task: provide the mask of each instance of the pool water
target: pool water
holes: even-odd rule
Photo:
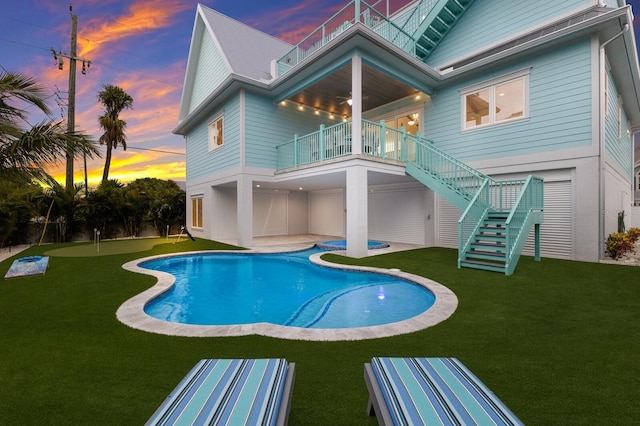
[[[281,254],[246,254],[224,253],[176,256],[148,261],[141,264],[143,268],[164,271],[176,277],[175,285],[167,292],[150,301],[145,307],[145,312],[154,318],[172,322],[203,325],[224,325],[262,323],[308,328],[344,328],[373,326],[405,320],[422,313],[433,305],[435,297],[431,291],[412,282],[381,274],[333,269],[312,264],[307,257],[321,249],[313,249],[300,252]]]
[[[330,240],[328,241],[324,241],[317,244],[317,248],[318,247],[324,250],[346,250],[347,247],[346,240]],[[377,241],[367,241],[367,249],[380,249],[384,248],[389,247],[388,243]]]

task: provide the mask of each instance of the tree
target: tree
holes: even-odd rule
[[[68,133],[62,122],[57,122],[50,118],[50,111],[46,104],[47,91],[33,79],[18,73],[2,72],[0,76],[0,180],[4,179],[26,183],[36,180],[53,183],[53,178],[45,172],[45,168],[56,164],[66,156],[67,150],[76,158],[86,155],[90,158],[100,155],[94,142],[81,132]],[[48,118],[33,126],[29,125],[26,113],[29,107],[34,107]]]
[[[127,94],[125,90],[115,85],[106,84],[98,95],[98,99],[105,109],[105,113],[99,117],[99,123],[104,132],[99,139],[100,144],[106,144],[106,150],[105,163],[102,181],[105,182],[108,178],[113,149],[116,149],[119,143],[126,151],[126,137],[125,132],[126,122],[119,118],[119,114],[125,109],[132,109],[133,105],[133,98]]]
[[[168,227],[170,233],[173,226],[175,231],[184,224],[186,211],[186,199],[185,192],[175,182],[170,180],[166,181],[155,178],[142,178],[129,183],[126,189],[128,199],[135,200],[138,209],[145,209],[145,214],[146,218],[152,221],[157,232],[161,235],[166,235]]]
[[[7,180],[0,180],[0,247],[4,247],[9,245],[30,243],[31,231],[30,225],[34,216],[38,215],[39,208],[43,203],[43,190],[40,185],[19,183]]]
[[[101,232],[101,238],[108,239],[117,237],[119,228],[126,220],[126,209],[123,188],[125,186],[116,180],[108,180],[102,182],[97,189],[88,193],[85,200],[86,204],[86,220],[87,226]]]

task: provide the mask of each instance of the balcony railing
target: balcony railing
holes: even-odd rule
[[[277,151],[277,169],[281,170],[320,162],[331,159],[350,155],[354,152],[352,144],[352,120],[348,120],[341,123],[326,127],[322,124],[319,130],[302,136],[294,135],[294,139],[276,147]],[[384,120],[378,123],[362,119],[362,138],[360,148],[360,153],[365,155],[394,160],[405,161],[409,158],[415,158],[415,144],[404,130],[400,130],[386,126]]]
[[[410,54],[415,56],[415,45],[416,41],[412,35],[389,19],[382,13],[362,0],[353,0],[330,18],[277,61],[278,69],[278,75],[282,75],[356,23],[360,23],[371,29],[384,38]]]

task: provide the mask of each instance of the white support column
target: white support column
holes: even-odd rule
[[[351,257],[358,258],[367,256],[368,244],[368,188],[367,169],[362,166],[353,166],[347,169],[346,176],[346,206],[347,210],[346,219],[347,224],[346,231],[346,242],[347,246],[346,255]]]
[[[362,154],[362,93],[362,58],[356,54],[352,59],[352,111],[352,154]]]
[[[244,247],[251,247],[253,243],[253,182],[251,178],[244,175],[240,175],[237,182],[237,245]]]

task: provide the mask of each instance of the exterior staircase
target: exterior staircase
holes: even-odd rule
[[[415,56],[425,62],[428,57],[459,20],[472,4],[474,0],[421,0],[405,22],[402,29],[406,33],[412,35],[412,40],[415,44]]]
[[[406,172],[464,211],[458,222],[459,233],[458,256],[458,266],[500,272],[510,275],[515,269],[525,243],[532,228],[535,232],[535,259],[540,261],[540,225],[543,220],[543,179],[531,176],[523,180],[513,180],[497,181],[438,149],[433,144],[418,138],[406,136],[415,146],[415,152],[406,157]]]
[[[463,254],[460,263],[462,267],[480,267],[483,269],[500,272],[504,272],[506,263],[506,221],[508,217],[508,212],[490,211],[481,224],[470,245],[468,250]]]

